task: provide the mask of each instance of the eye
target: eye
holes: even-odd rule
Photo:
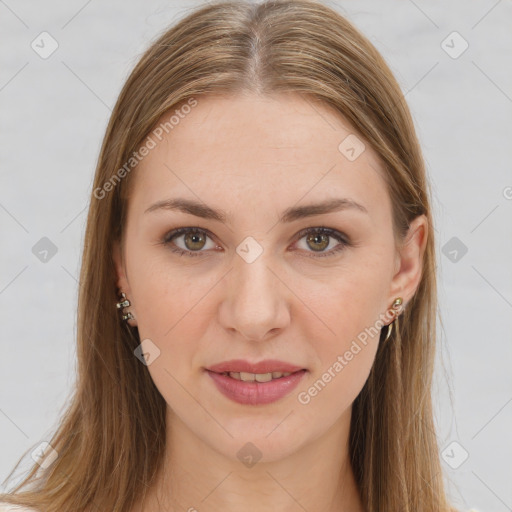
[[[174,252],[180,255],[195,256],[200,256],[203,251],[200,250],[205,247],[207,238],[210,238],[205,230],[198,228],[177,228],[169,233],[164,239],[163,243],[170,246],[172,252]],[[185,247],[181,248],[175,245],[174,240],[180,238],[183,237]]]
[[[302,230],[297,236],[299,237],[299,241],[304,237],[307,247],[312,248],[314,253],[311,257],[326,257],[335,255],[346,247],[351,245],[348,238],[342,233],[336,230],[324,227],[315,227]],[[340,243],[329,251],[325,251],[326,248],[330,246],[329,238],[337,240]]]
[[[304,250],[314,253],[309,257],[324,257],[334,255],[348,246],[352,245],[344,234],[336,230],[324,227],[315,227],[311,228],[307,228],[298,233],[298,242],[304,238],[308,248],[314,249],[312,251]],[[213,247],[207,247],[207,239],[211,238],[206,230],[195,227],[182,227],[174,230],[167,234],[162,242],[165,245],[169,245],[172,252],[182,255],[195,257],[200,256],[205,252],[201,249],[215,249],[217,246],[212,242]],[[340,243],[330,250],[325,251],[330,245],[330,239],[335,239]],[[184,248],[177,245],[173,240],[178,240],[183,237]]]

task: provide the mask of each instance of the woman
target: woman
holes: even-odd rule
[[[192,13],[160,37],[143,56],[125,84],[110,119],[96,171],[88,217],[81,272],[78,319],[78,379],[74,398],[53,438],[43,446],[28,477],[1,501],[47,512],[116,511],[123,512],[249,510],[352,512],[375,511],[452,512],[445,494],[432,414],[431,384],[435,352],[436,310],[435,244],[427,178],[412,119],[396,81],[378,51],[349,22],[328,7],[311,0],[280,0],[256,4],[234,1],[210,4]]]

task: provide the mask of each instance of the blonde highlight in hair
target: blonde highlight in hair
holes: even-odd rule
[[[283,93],[301,94],[308,101],[330,107],[346,119],[380,157],[391,200],[396,243],[401,242],[412,219],[424,213],[429,223],[421,283],[388,341],[380,345],[369,377],[353,405],[349,454],[365,509],[374,512],[445,512],[452,510],[446,499],[433,418],[431,393],[436,341],[437,298],[434,229],[424,162],[409,110],[398,85],[385,61],[371,43],[337,12],[314,0],[274,0],[257,3],[236,0],[212,3],[193,11],[158,38],[140,59],[122,89],[107,127],[94,178],[93,190],[100,189],[127,162],[165,113],[201,95],[251,93],[268,96]],[[91,510],[128,511],[153,483],[162,466],[165,443],[165,403],[144,365],[132,354],[140,342],[137,329],[122,324],[114,305],[118,298],[112,254],[114,243],[123,239],[127,203],[135,175],[133,170],[100,200],[92,192],[83,249],[78,302],[77,377],[71,400],[50,443],[59,456],[46,470],[35,463],[28,475],[11,493],[0,496],[2,501],[40,508],[46,512],[83,512]]]

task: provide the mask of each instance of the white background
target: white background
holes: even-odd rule
[[[453,502],[464,510],[474,507],[483,512],[512,511],[512,342],[512,158],[512,5],[510,1],[448,2],[404,1],[330,1],[325,3],[338,10],[366,34],[386,58],[404,91],[416,124],[433,187],[440,284],[439,297],[443,323],[436,382],[437,424],[445,472]],[[1,354],[0,363],[0,480],[5,478],[23,452],[49,438],[68,399],[75,373],[76,297],[83,231],[95,164],[110,112],[126,77],[152,38],[201,2],[176,0],[34,2],[8,0],[0,2],[0,95],[1,151],[0,226],[2,238],[0,269]],[[30,46],[45,30],[59,43],[56,51],[44,60]],[[49,237],[58,252],[44,264],[31,250],[42,237]],[[468,252],[452,261],[450,241],[455,236]],[[461,460],[465,450],[470,456],[456,470],[449,466]],[[463,49],[464,39],[469,46],[459,57],[451,57]]]

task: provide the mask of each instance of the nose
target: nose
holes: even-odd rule
[[[239,336],[247,340],[258,341],[264,341],[274,336],[283,330],[290,322],[290,301],[293,294],[285,284],[287,278],[279,271],[278,266],[269,261],[264,252],[256,260],[249,263],[236,254],[234,260],[234,266],[225,278],[223,297],[219,312],[219,322],[226,330],[238,333]],[[273,267],[277,267],[275,271]]]

